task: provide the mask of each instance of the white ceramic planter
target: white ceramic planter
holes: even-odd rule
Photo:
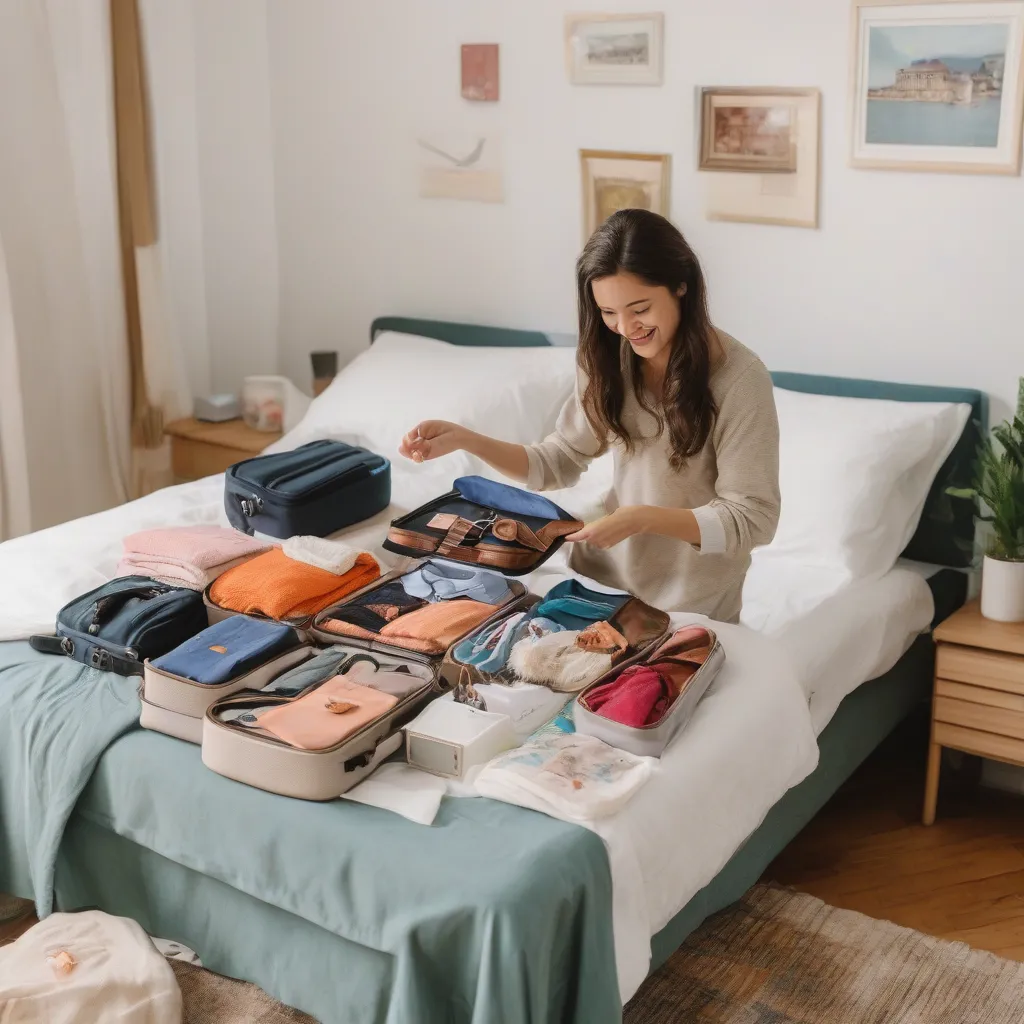
[[[1004,561],[984,556],[981,595],[981,612],[984,617],[1003,622],[1017,622],[1024,621],[1024,561]]]

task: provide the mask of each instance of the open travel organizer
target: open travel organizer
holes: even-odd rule
[[[391,523],[385,548],[424,557],[409,570],[383,574],[375,556],[321,536],[377,511],[378,499],[367,500],[368,487],[379,489],[386,460],[334,441],[246,461],[227,474],[226,501],[244,534],[211,525],[150,530],[125,538],[124,575],[72,602],[58,615],[57,636],[37,638],[36,647],[125,675],[140,675],[141,725],[202,746],[203,764],[223,776],[282,795],[324,801],[345,793],[404,747],[410,764],[455,779],[547,731],[578,734],[592,761],[607,744],[632,754],[657,756],[684,724],[723,660],[721,648],[711,631],[695,626],[668,636],[669,616],[629,593],[602,591],[568,578],[538,596],[513,577],[538,567],[581,523],[545,498],[475,476],[458,479],[452,491]],[[268,519],[286,537],[281,544],[245,534]],[[320,532],[288,536],[289,524],[304,522]],[[254,497],[238,497],[251,483]]]

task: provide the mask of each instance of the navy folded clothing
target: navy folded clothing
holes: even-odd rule
[[[299,637],[290,626],[236,614],[209,627],[168,653],[154,660],[151,665],[165,672],[203,684],[222,684],[256,668],[300,643]]]

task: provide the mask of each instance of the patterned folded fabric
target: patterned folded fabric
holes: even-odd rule
[[[142,575],[172,585],[202,591],[225,571],[274,547],[272,543],[256,539],[232,529],[211,525],[199,525],[151,529],[135,533],[125,538],[123,556],[115,571],[115,576]]]
[[[210,599],[221,608],[245,614],[257,614],[278,620],[300,620],[313,615],[379,578],[380,570],[377,560],[367,553],[360,553],[352,569],[341,575],[289,558],[279,549],[273,549],[227,571],[216,580],[210,590]]]

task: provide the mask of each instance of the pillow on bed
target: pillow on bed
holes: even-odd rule
[[[916,529],[929,490],[941,466],[958,439],[969,416],[970,406],[950,403],[920,403],[814,395],[776,388],[774,393],[780,422],[780,481],[782,509],[775,541],[753,553],[757,572],[781,561],[813,566],[840,585],[850,580],[880,576],[892,568]]]
[[[362,445],[392,459],[404,434],[425,419],[449,420],[513,443],[537,442],[552,430],[558,413],[573,389],[575,377],[575,349],[556,347],[511,348],[458,346],[433,339],[386,331],[339,372],[329,387],[313,401],[301,423],[274,447],[283,451],[312,439],[328,437]]]

